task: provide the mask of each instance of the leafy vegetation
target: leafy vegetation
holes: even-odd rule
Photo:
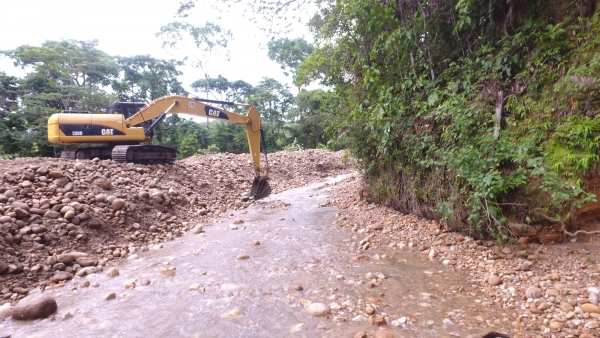
[[[408,0],[388,1],[339,0],[319,2],[320,10],[308,24],[316,38],[316,50],[298,67],[297,81],[306,83],[317,80],[334,89],[343,122],[336,125],[338,133],[345,136],[352,152],[359,160],[369,183],[367,197],[401,210],[444,220],[448,226],[486,234],[502,239],[509,235],[505,226],[509,221],[532,222],[553,218],[566,220],[572,207],[595,200],[595,195],[585,191],[584,176],[597,167],[600,130],[598,87],[599,83],[600,18],[585,0],[572,7],[566,0],[549,6],[543,1]]]

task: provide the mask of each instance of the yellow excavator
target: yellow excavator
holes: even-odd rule
[[[61,158],[82,159],[91,159],[97,157],[101,159],[112,159],[118,162],[149,163],[169,163],[176,159],[176,149],[164,146],[152,145],[153,129],[169,114],[186,114],[244,125],[246,129],[247,138],[254,169],[254,178],[252,188],[246,199],[257,200],[268,196],[272,191],[268,182],[268,166],[266,149],[260,116],[257,110],[251,105],[242,105],[247,107],[247,115],[238,114],[206,104],[241,105],[232,102],[219,101],[175,95],[157,99],[148,104],[137,102],[114,102],[107,110],[107,114],[95,114],[79,111],[65,111],[52,115],[48,121],[48,138],[51,143],[67,145],[61,154]],[[264,153],[266,166],[260,165],[261,143]]]

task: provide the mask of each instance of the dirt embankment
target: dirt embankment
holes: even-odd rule
[[[209,225],[213,219],[232,210],[246,208],[250,202],[243,202],[241,198],[249,192],[253,176],[253,171],[247,154],[218,154],[190,158],[167,165],[138,165],[95,160],[78,162],[51,158],[28,158],[0,161],[0,295],[4,300],[16,301],[32,289],[63,282],[76,274],[81,276],[99,271],[108,261],[121,259],[138,250],[147,250],[148,245],[171,239],[200,224]],[[352,166],[342,162],[342,154],[319,150],[294,151],[269,154],[270,182],[274,193],[309,183],[315,179],[351,172]]]

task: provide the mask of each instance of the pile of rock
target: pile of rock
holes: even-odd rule
[[[145,250],[149,244],[158,243],[181,235],[198,224],[211,224],[212,219],[224,214],[229,210],[246,208],[250,202],[243,202],[241,198],[249,192],[253,176],[253,170],[247,154],[217,154],[190,158],[167,165],[151,165],[123,164],[108,160],[74,161],[59,159],[26,158],[0,161],[0,249],[0,297],[6,300],[15,300],[23,297],[30,289],[64,281],[76,274],[84,275],[98,269],[108,261],[122,258],[137,250]],[[270,181],[274,193],[305,184],[319,178],[353,171],[351,165],[342,163],[343,154],[321,150],[269,153]]]

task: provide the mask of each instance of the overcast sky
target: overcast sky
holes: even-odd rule
[[[5,0],[2,6],[2,20],[0,20],[0,50],[12,49],[25,44],[39,46],[43,41],[68,39],[85,40],[99,39],[99,49],[111,55],[131,56],[148,54],[157,58],[184,58],[179,55],[171,56],[161,49],[160,41],[155,37],[161,26],[175,20],[174,15],[178,7],[179,0],[144,1],[138,0],[29,0],[9,1]],[[231,81],[243,80],[255,85],[265,76],[274,78],[282,82],[291,84],[291,78],[284,76],[278,64],[267,57],[266,45],[268,38],[261,35],[259,30],[246,19],[242,17],[243,8],[235,9],[230,13],[219,13],[208,6],[200,7],[195,8],[187,20],[196,25],[201,26],[207,21],[215,22],[222,27],[231,29],[234,38],[229,45],[231,58],[229,62],[213,58],[209,64],[209,73],[212,78],[220,74]],[[184,68],[184,76],[180,79],[188,91],[190,83],[203,77],[200,70]],[[23,75],[5,58],[0,58],[0,70],[12,75]],[[302,36],[309,38],[301,27],[290,38]]]

